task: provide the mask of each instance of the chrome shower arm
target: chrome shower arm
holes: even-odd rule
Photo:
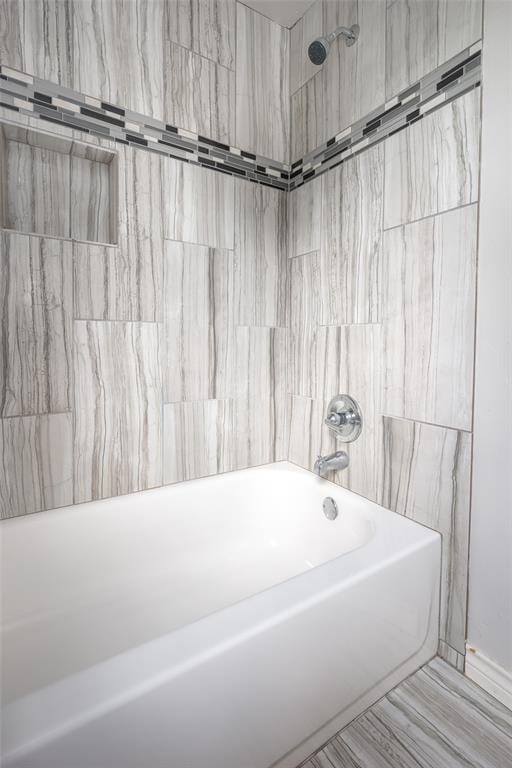
[[[357,40],[359,29],[358,25],[354,25],[351,27],[341,26],[337,27],[334,31],[328,34],[326,39],[330,42],[333,42],[337,37],[341,36],[345,37],[347,41],[351,41],[355,42]]]

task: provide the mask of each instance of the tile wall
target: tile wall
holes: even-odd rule
[[[281,276],[286,272],[287,213],[285,192],[86,133],[3,108],[0,117],[11,125],[0,142],[2,174],[0,253],[0,301],[2,308],[2,369],[0,373],[0,516],[9,517],[129,492],[286,458],[286,288]],[[285,162],[288,151],[288,31],[232,0],[56,2],[7,0],[1,6],[0,63],[39,77],[198,133]],[[108,147],[109,173],[92,177],[89,159],[106,152]]]
[[[459,667],[464,653],[467,583],[476,277],[480,120],[480,87],[466,93],[289,194],[290,230],[288,279],[290,288],[289,329],[290,460],[310,469],[317,453],[336,449],[336,442],[322,422],[328,400],[339,392],[350,392],[361,404],[365,424],[361,437],[347,448],[351,462],[348,470],[337,474],[336,482],[440,532],[443,538],[441,653]],[[481,2],[436,2],[340,3],[318,0],[291,31],[292,161],[307,153],[386,99],[390,98],[481,38]],[[334,26],[333,22],[372,28],[374,48],[338,46],[321,69],[309,64],[304,54],[311,39]],[[359,99],[353,97],[354,83],[358,85]]]
[[[482,26],[482,0],[358,0],[317,0],[291,30],[290,41],[291,58],[290,73],[291,101],[291,162],[296,161],[410,85],[480,39]],[[356,45],[348,48],[341,40],[332,46],[325,64],[321,68],[311,64],[307,56],[307,48],[312,39],[341,25],[349,26],[358,23],[362,31]]]
[[[277,161],[287,162],[289,149],[289,31],[234,0],[79,0],[3,0],[0,9],[0,63],[111,103],[228,144],[233,144]]]
[[[286,366],[285,296],[281,279],[286,263],[286,193],[126,147],[117,154],[119,194],[118,245],[4,231],[0,234],[0,275],[2,314],[2,350],[5,363],[0,374],[2,457],[0,472],[0,506],[3,517],[145,489],[167,483],[285,458]],[[72,138],[98,141],[76,133]]]
[[[116,153],[116,238],[111,242],[3,230],[0,238],[3,372],[0,381],[0,508],[4,518],[286,458],[310,469],[317,454],[336,447],[322,421],[327,401],[340,391],[349,391],[362,405],[365,427],[359,440],[348,448],[352,464],[336,481],[443,533],[443,590],[441,632],[443,654],[460,667],[465,635],[479,159],[480,88],[474,88],[289,193],[60,126],[50,129],[61,137]],[[0,63],[285,164],[303,157],[478,40],[481,35],[481,0],[387,0],[318,0],[289,32],[233,0],[154,0],[150,3],[7,1],[1,7]],[[304,55],[311,38],[339,24],[360,24],[362,35],[356,46],[335,45],[324,68],[313,67]],[[38,119],[2,108],[0,118],[42,130]],[[90,231],[76,215],[80,233]]]

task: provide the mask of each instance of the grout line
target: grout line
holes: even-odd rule
[[[172,45],[177,47],[199,58],[203,59],[213,65],[220,67],[225,70],[235,73],[235,69],[219,62],[207,56],[192,48],[189,48],[182,43],[175,41],[168,37],[164,37],[164,45]],[[234,56],[234,61],[236,66],[236,56]]]
[[[319,246],[319,248],[304,252],[300,253],[289,254],[288,256],[288,260],[299,259],[305,257],[312,257],[320,254],[321,249]]]
[[[456,432],[462,432],[466,434],[472,435],[474,430],[465,428],[451,426],[428,421],[416,418],[401,416],[394,415],[387,413],[381,413],[382,418],[387,418],[416,423],[448,430]]]
[[[66,410],[58,411],[40,412],[28,414],[18,414],[2,416],[0,417],[0,421],[4,421],[12,419],[41,417],[61,415],[72,414],[75,409],[71,408]]]
[[[383,228],[383,233],[391,231],[423,221],[433,218],[455,211],[473,206],[477,206],[479,202],[477,198],[476,200],[449,208],[437,211],[419,218],[408,220],[398,224]]]
[[[155,325],[158,326],[163,324],[164,320],[142,320],[107,318],[91,318],[73,317],[72,322],[106,323],[117,323],[142,325],[147,325],[151,326]]]
[[[68,242],[72,244],[80,244],[88,246],[96,246],[102,248],[111,248],[119,249],[120,247],[118,243],[104,243],[99,241],[78,239],[71,237],[28,231],[13,229],[5,227],[0,227],[0,234],[17,235],[27,237],[32,237],[42,239],[48,239],[57,240],[63,242]]]

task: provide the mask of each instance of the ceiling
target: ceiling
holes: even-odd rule
[[[285,27],[292,27],[312,4],[314,0],[242,0],[243,3],[248,6]]]

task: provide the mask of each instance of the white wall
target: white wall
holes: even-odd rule
[[[483,107],[476,362],[474,425],[473,496],[471,525],[469,603],[469,644],[502,667],[512,671],[512,49],[510,37],[512,26],[512,3],[507,0],[486,0],[484,6]]]

